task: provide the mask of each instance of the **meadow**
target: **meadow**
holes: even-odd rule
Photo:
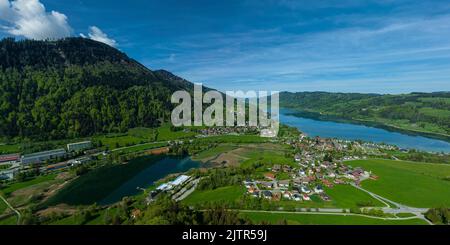
[[[239,199],[245,192],[245,188],[242,186],[225,186],[227,187],[222,187],[212,190],[196,190],[190,195],[185,199],[183,201],[184,204],[191,205],[200,204],[208,202],[214,202],[218,203],[225,202],[232,202]]]
[[[373,174],[379,176],[379,180],[366,180],[362,182],[362,187],[377,194],[399,203],[415,207],[421,207],[425,208],[445,206],[450,206],[450,183],[447,179],[450,175],[450,165],[401,161],[378,159],[372,159],[368,160],[361,160],[345,162],[354,167],[361,167],[368,171],[372,171]]]
[[[31,186],[50,181],[55,179],[57,175],[55,174],[49,174],[47,175],[39,176],[31,180],[26,181],[22,182],[13,183],[1,189],[0,190],[5,196],[9,196],[12,193],[20,189],[23,189]]]

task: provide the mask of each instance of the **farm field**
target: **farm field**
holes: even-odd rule
[[[17,216],[15,215],[11,215],[13,216],[10,216],[6,218],[0,220],[0,225],[16,225],[17,223]]]
[[[201,152],[194,156],[193,155],[193,159],[198,160],[206,160],[210,158],[214,157],[222,153],[230,151],[236,149],[238,146],[230,144],[221,144],[217,146],[207,150]]]
[[[271,224],[276,224],[284,220],[286,220],[288,224],[293,225],[427,225],[426,221],[419,219],[395,220],[385,220],[361,216],[351,215],[343,216],[345,215],[316,214],[312,213],[311,214],[305,213],[300,214],[290,213],[278,213],[256,212],[241,212],[240,216],[241,215],[247,217],[255,222],[260,222],[265,221]]]
[[[368,171],[372,171],[373,174],[379,176],[379,180],[366,180],[362,182],[362,187],[377,194],[399,203],[415,207],[420,207],[427,208],[431,207],[450,206],[450,181],[444,179],[450,176],[450,165],[440,164],[419,163],[415,162],[386,160],[378,159],[371,159],[369,160],[359,160],[346,162],[354,167],[361,167]]]
[[[143,151],[151,149],[156,148],[167,146],[167,143],[145,143],[145,144],[133,146],[122,149],[116,149],[115,151],[117,152],[126,154],[127,153],[131,153],[136,152]]]
[[[20,144],[0,144],[0,155],[3,154],[15,153],[20,151]]]
[[[241,186],[229,186],[225,187],[221,187],[213,190],[207,190],[203,191],[197,190],[195,191],[185,199],[184,198],[183,202],[188,205],[192,205],[204,203],[209,202],[231,202],[238,199],[245,193],[245,188]]]
[[[165,124],[163,125],[157,129],[158,134],[157,137],[157,141],[163,141],[180,139],[184,138],[188,138],[193,136],[197,134],[194,132],[184,132],[183,130],[179,131],[171,131],[170,126],[169,124]]]
[[[16,183],[14,183],[0,190],[4,195],[8,196],[15,191],[35,185],[53,180],[55,179],[57,175],[55,174],[50,174],[48,175],[40,176],[34,179],[28,181]]]
[[[386,206],[382,202],[372,197],[368,194],[362,191],[361,191],[350,185],[335,185],[334,187],[330,188],[325,187],[325,193],[331,197],[331,202],[335,207],[344,208],[349,208],[366,206],[375,207],[381,207]]]

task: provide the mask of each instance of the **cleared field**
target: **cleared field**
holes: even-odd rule
[[[365,192],[361,191],[350,185],[336,185],[332,188],[325,188],[325,193],[331,197],[333,206],[341,208],[347,208],[367,206],[374,207],[381,207],[385,206],[385,205]]]
[[[21,189],[35,185],[55,179],[57,175],[55,174],[50,174],[48,175],[40,176],[34,179],[28,181],[16,183],[10,185],[0,190],[3,194],[7,196],[9,195],[13,192],[18,190]]]
[[[276,224],[281,221],[286,220],[288,224],[295,225],[427,225],[426,221],[419,219],[397,220],[385,220],[367,217],[351,215],[346,216],[342,215],[314,214],[315,213],[307,214],[272,213],[252,212],[242,212],[241,215],[247,217],[255,222],[268,222],[272,224]]]
[[[368,160],[360,160],[347,162],[348,165],[363,167],[365,170],[370,171],[379,176],[379,180],[367,180],[362,182],[362,187],[377,194],[396,202],[415,207],[430,208],[428,207],[450,206],[450,181],[443,179],[450,176],[450,165],[440,164],[434,164],[414,162],[377,159],[372,159]]]
[[[245,188],[241,186],[229,186],[225,187],[221,187],[213,190],[207,190],[201,191],[197,190],[195,191],[185,199],[184,198],[183,202],[188,205],[192,205],[204,203],[209,202],[231,202],[236,200],[244,194]]]
[[[219,154],[233,150],[237,148],[238,146],[226,144],[221,144],[216,147],[203,151],[193,157],[193,159],[198,160],[205,160],[209,158],[217,156]]]
[[[110,150],[118,148],[127,146],[128,145],[133,145],[143,143],[144,139],[124,134],[125,135],[107,135],[95,137],[94,139],[98,141],[101,141],[103,145],[108,147]]]

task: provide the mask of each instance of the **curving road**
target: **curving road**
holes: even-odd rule
[[[17,222],[17,224],[19,224],[21,217],[21,216],[20,212],[16,209],[1,195],[0,194],[0,199],[1,199],[5,202],[8,207],[16,213],[18,217]]]

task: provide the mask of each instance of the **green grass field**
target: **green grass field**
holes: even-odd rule
[[[2,200],[0,200],[0,215],[3,214],[3,213],[8,207],[4,201]]]
[[[325,187],[325,193],[331,197],[331,203],[335,206],[341,208],[349,208],[361,206],[381,207],[385,205],[376,199],[372,197],[368,194],[350,185],[336,185],[332,188]]]
[[[141,157],[131,160],[128,164],[104,166],[93,170],[75,179],[60,190],[56,194],[49,198],[45,204],[49,206],[64,203],[71,205],[84,205],[91,204],[95,202],[99,202],[111,192],[120,186],[133,176],[147,168],[159,158],[154,156],[148,156],[144,157]]]
[[[0,225],[16,225],[17,223],[17,216],[15,215],[13,215],[6,218],[2,219],[0,219]]]
[[[194,132],[184,132],[183,130],[179,131],[171,131],[171,129],[170,124],[165,124],[163,125],[157,129],[158,131],[157,141],[161,141],[174,140],[178,139],[189,138],[194,136],[197,134]]]
[[[379,176],[379,180],[367,180],[362,182],[362,187],[377,194],[396,202],[415,207],[419,207],[430,208],[428,207],[450,206],[450,181],[443,180],[450,175],[450,165],[440,164],[421,163],[415,162],[386,160],[378,159],[372,159],[370,160],[360,160],[347,162],[348,165],[363,167],[365,170],[370,171]]]
[[[262,143],[267,142],[270,140],[268,138],[264,138],[259,136],[260,135],[221,135],[219,136],[212,136],[201,138],[197,138],[195,141],[206,143],[210,142],[213,143]]]
[[[286,220],[288,224],[295,225],[427,225],[427,223],[420,219],[398,220],[384,220],[367,217],[350,215],[345,216],[341,215],[337,215],[313,214],[315,213],[307,214],[272,213],[252,212],[244,212],[240,215],[247,217],[251,220],[255,222],[260,222],[264,221],[268,222],[272,224],[276,224],[282,220]]]
[[[227,144],[221,144],[216,147],[203,151],[195,155],[193,158],[194,159],[200,160],[208,158],[213,157],[221,153],[230,151],[237,148],[238,146]]]
[[[147,143],[145,144],[128,147],[124,149],[118,149],[114,152],[127,153],[131,153],[136,152],[143,151],[156,148],[163,147],[169,145],[166,143]]]
[[[35,185],[52,180],[54,180],[56,176],[56,174],[48,174],[50,175],[38,176],[37,178],[30,180],[24,182],[14,183],[0,190],[3,194],[7,196],[11,194],[13,192],[17,190],[25,188],[31,186]]]
[[[197,190],[195,191],[185,199],[184,198],[183,202],[188,205],[192,205],[199,204],[207,202],[223,202],[234,201],[238,199],[244,194],[245,188],[241,186],[228,186],[226,187],[221,187],[213,190],[209,190],[201,191]]]
[[[16,153],[20,151],[20,144],[0,144],[0,155],[3,154]]]

